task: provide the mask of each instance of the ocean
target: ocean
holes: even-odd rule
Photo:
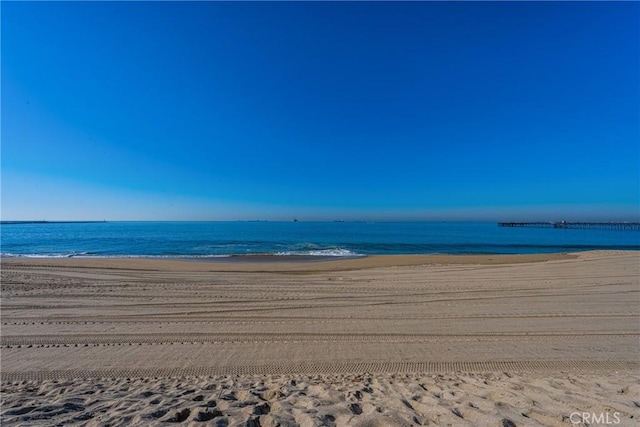
[[[482,222],[237,222],[108,222],[84,223],[5,224],[1,227],[0,250],[2,257],[144,257],[213,259],[232,256],[267,254],[278,256],[295,255],[313,257],[353,257],[380,254],[525,254],[570,252],[609,249],[640,250],[640,233],[636,231],[589,229],[521,228],[499,227],[496,223]]]

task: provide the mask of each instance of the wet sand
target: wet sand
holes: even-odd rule
[[[2,259],[2,425],[50,425],[65,422],[93,425],[144,425],[177,422],[222,425],[507,425],[570,425],[573,412],[607,412],[620,418],[618,425],[635,425],[640,413],[640,286],[640,252],[597,251],[574,254],[515,256],[387,256],[312,262],[196,262],[144,259]]]

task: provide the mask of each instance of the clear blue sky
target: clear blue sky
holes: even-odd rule
[[[221,219],[515,219],[637,220],[640,215],[640,3],[544,2],[277,3],[163,2],[2,2],[2,219],[212,220]]]

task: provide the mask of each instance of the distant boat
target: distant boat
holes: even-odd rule
[[[293,222],[298,222],[298,220],[299,219],[295,218],[294,217]]]

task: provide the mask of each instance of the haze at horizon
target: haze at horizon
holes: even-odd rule
[[[4,2],[2,8],[2,220],[92,220],[291,220],[640,220],[640,48],[637,3],[294,3]]]

